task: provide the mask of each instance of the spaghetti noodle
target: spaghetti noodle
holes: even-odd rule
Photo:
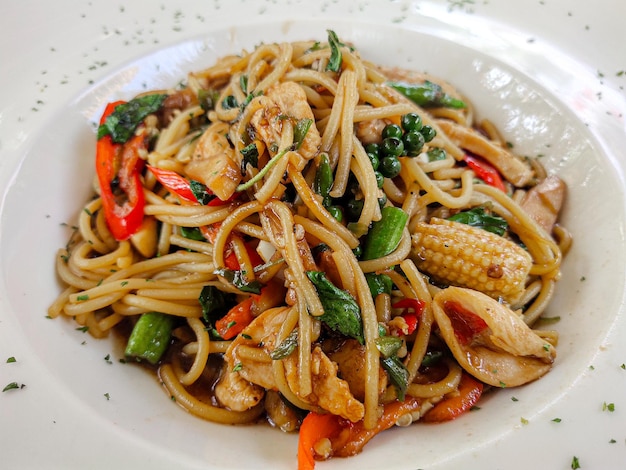
[[[103,114],[98,136],[96,197],[86,203],[71,241],[57,254],[57,273],[66,288],[49,309],[50,317],[69,316],[98,338],[117,328],[128,336],[127,356],[154,365],[168,394],[190,413],[218,423],[256,422],[263,416],[282,429],[300,429],[299,468],[311,468],[314,460],[354,454],[376,433],[393,425],[450,420],[470,408],[487,387],[520,385],[539,378],[551,368],[555,355],[556,334],[531,330],[550,300],[570,237],[556,222],[566,189],[562,181],[512,153],[491,123],[477,123],[470,103],[455,89],[436,77],[373,65],[329,30],[328,42],[308,41],[260,45],[253,51],[220,59],[213,67],[190,74],[182,89],[148,92],[127,102],[112,103]],[[495,361],[501,370],[485,370]]]

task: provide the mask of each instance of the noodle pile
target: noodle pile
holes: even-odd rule
[[[359,446],[346,430],[305,449],[317,459],[355,454],[372,435],[394,424],[406,425],[419,420],[441,421],[457,416],[434,418],[437,405],[469,383],[481,392],[494,385],[455,355],[479,343],[507,363],[532,363],[525,377],[509,379],[521,384],[542,376],[551,365],[557,337],[553,332],[531,330],[553,295],[562,257],[571,241],[565,229],[553,223],[543,227],[525,207],[531,188],[550,178],[536,160],[517,158],[489,122],[477,122],[471,106],[457,90],[435,77],[370,64],[329,30],[329,40],[260,45],[251,52],[225,57],[208,69],[190,73],[184,88],[146,93],[165,96],[155,112],[149,112],[133,131],[143,147],[136,151],[142,205],[141,226],[126,238],[114,236],[100,179],[93,184],[97,195],[84,206],[70,242],[57,254],[56,269],[65,289],[49,309],[50,317],[71,317],[98,339],[116,330],[127,337],[150,312],[167,323],[164,353],[151,361],[169,395],[191,414],[220,423],[249,423],[264,417],[285,431],[301,430],[302,441],[307,420],[332,415],[368,436]],[[519,345],[504,344],[494,323],[463,299],[480,290],[432,273],[428,264],[450,262],[423,259],[415,236],[435,219],[444,219],[476,209],[505,223],[504,233],[496,236],[521,248],[529,260],[518,294],[508,297],[480,294],[477,303],[494,302],[517,322]],[[384,133],[404,128],[405,116],[419,116],[422,135],[430,133],[415,155],[400,154],[397,174],[377,170],[394,149],[383,150]],[[432,102],[419,104],[390,83],[437,85],[439,92],[464,103],[461,107]],[[468,154],[492,163],[504,179],[503,188],[496,187],[465,159]],[[186,198],[163,177],[175,173],[190,185],[197,199]],[[110,182],[119,207],[133,205],[116,178]],[[374,257],[363,256],[368,244],[388,244],[395,235],[398,241]],[[382,226],[396,208],[407,216],[399,228]],[[119,176],[124,170],[119,151],[113,164]],[[214,199],[201,202],[197,188]],[[552,356],[535,351],[533,340]],[[380,240],[371,240],[375,231],[382,233]]]

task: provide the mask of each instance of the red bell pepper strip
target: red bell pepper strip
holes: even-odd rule
[[[454,394],[446,398],[439,402],[423,416],[423,422],[436,423],[452,420],[471,409],[478,401],[482,394],[483,388],[483,384],[468,374],[463,372],[458,388],[458,394]]]
[[[144,215],[143,211],[145,203],[143,189],[140,177],[140,171],[143,161],[139,157],[139,152],[145,148],[144,136],[135,136],[124,144],[114,144],[109,134],[98,140],[96,152],[96,170],[98,178],[103,209],[108,227],[116,240],[126,240],[140,228]],[[125,200],[120,204],[119,197],[114,194],[110,184],[117,178],[119,187],[125,194]],[[124,102],[120,101],[108,104],[100,120],[101,125],[114,110],[116,106]]]
[[[153,174],[158,181],[169,191],[177,195],[184,200],[190,202],[199,203],[191,188],[189,181],[178,173],[174,171],[163,169],[148,165],[147,167]]]
[[[176,172],[171,170],[163,169],[152,166],[148,166],[148,168],[154,175],[159,182],[169,191],[174,193],[187,202],[198,203],[199,202],[191,187],[191,182]],[[238,193],[234,193],[228,200],[222,200],[217,197],[215,197],[206,204],[208,206],[219,206],[228,204],[238,197]],[[206,188],[205,190],[210,194],[213,194]]]
[[[501,190],[501,191],[506,192],[506,188],[499,172],[489,163],[483,159],[471,155],[465,154],[464,159],[469,168],[473,170],[477,177],[481,179],[489,185]]]
[[[470,343],[474,337],[478,335],[487,329],[488,325],[480,316],[465,308],[459,303],[451,301],[444,301],[444,310],[450,321],[455,335],[459,342],[465,345]]]
[[[416,330],[419,318],[423,310],[425,303],[419,299],[409,298],[405,298],[397,302],[392,305],[393,308],[404,308],[405,312],[401,315],[404,319],[408,326],[408,330],[407,335],[411,334]]]
[[[239,334],[247,326],[251,323],[254,318],[251,312],[251,308],[255,298],[251,296],[234,307],[223,317],[215,322],[215,327],[219,335],[225,340],[230,340]]]
[[[383,414],[372,429],[365,428],[363,421],[353,423],[336,415],[330,414],[320,414],[313,412],[309,412],[303,421],[299,432],[298,455],[298,470],[312,470],[315,465],[315,454],[314,447],[321,439],[326,438],[330,439],[332,447],[332,455],[343,457],[353,456],[361,452],[364,446],[374,437],[381,432],[392,427],[401,416],[420,409],[423,400],[408,396],[404,402],[392,402],[384,405]]]
[[[315,444],[324,438],[332,439],[338,436],[345,426],[350,426],[351,422],[343,420],[338,416],[330,413],[326,414],[320,414],[312,411],[307,414],[300,426],[297,457],[298,459],[298,470],[312,470],[315,466],[315,461],[314,457],[315,453],[314,448]]]

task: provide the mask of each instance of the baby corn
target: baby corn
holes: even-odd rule
[[[430,276],[436,282],[475,289],[495,298],[511,303],[520,297],[524,290],[527,277],[532,264],[532,258],[526,251],[511,241],[496,234],[461,223],[433,217],[429,223],[418,223],[412,236],[412,257],[418,268]]]

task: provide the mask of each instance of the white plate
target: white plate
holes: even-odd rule
[[[619,469],[626,463],[626,324],[624,318],[625,251],[626,99],[626,63],[624,55],[626,4],[620,1],[548,1],[513,7],[511,2],[418,1],[321,2],[321,6],[299,1],[132,2],[132,6],[101,1],[40,3],[33,0],[4,4],[0,24],[0,185],[2,192],[0,224],[0,388],[13,381],[26,386],[0,394],[0,458],[4,468],[178,468],[295,468],[296,438],[262,426],[236,427],[213,425],[190,416],[170,401],[146,372],[118,362],[120,347],[111,340],[97,341],[75,329],[71,322],[45,319],[47,306],[59,291],[53,268],[54,251],[66,243],[69,232],[61,223],[72,223],[89,191],[93,170],[93,124],[106,101],[130,97],[146,88],[176,85],[187,72],[210,64],[218,57],[263,42],[326,37],[327,27],[356,44],[362,55],[372,61],[424,70],[448,79],[472,99],[480,115],[496,122],[519,153],[541,157],[548,167],[566,179],[570,190],[564,220],[576,241],[562,268],[563,277],[548,315],[561,315],[559,357],[552,372],[536,383],[518,389],[500,390],[482,401],[480,409],[452,422],[436,426],[418,425],[381,434],[357,457],[319,464],[319,468],[400,469],[482,469],[571,468],[575,457],[583,468]]]

